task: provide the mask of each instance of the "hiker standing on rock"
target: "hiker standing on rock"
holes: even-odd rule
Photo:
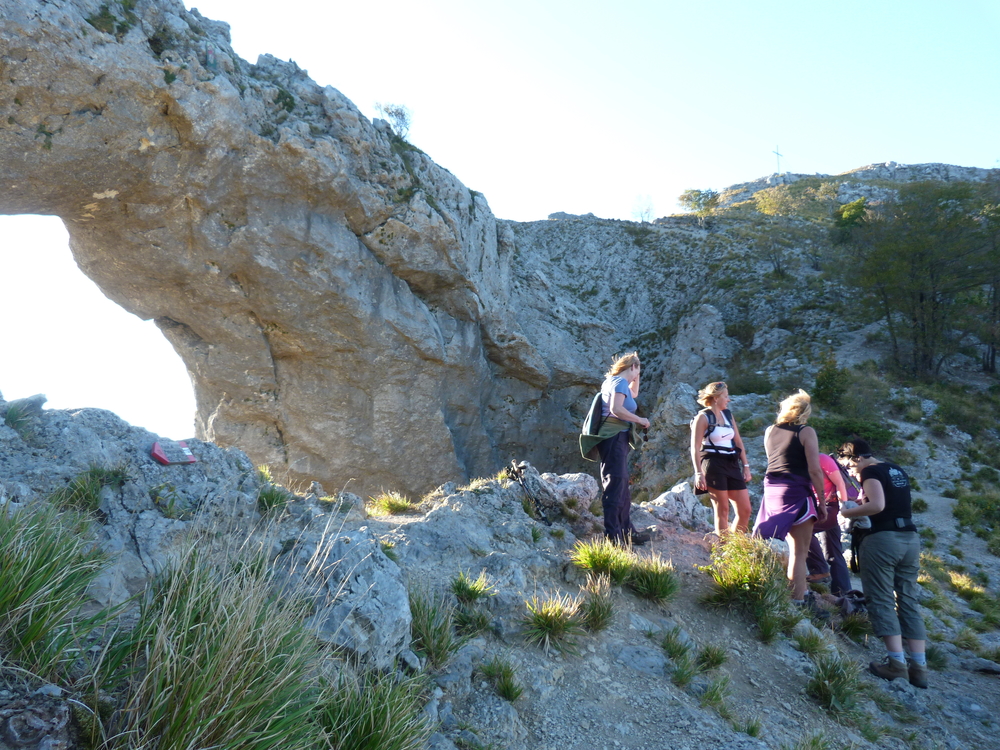
[[[728,406],[730,399],[726,382],[712,382],[699,391],[697,401],[703,408],[691,423],[691,460],[695,470],[696,494],[709,493],[714,513],[715,533],[720,536],[729,529],[729,505],[735,509],[735,529],[744,533],[748,531],[751,507],[747,485],[751,478],[751,473],[738,427]]]
[[[598,437],[602,438],[597,447],[600,455],[600,473],[603,490],[602,501],[605,532],[608,539],[617,544],[645,544],[650,538],[648,533],[637,531],[630,520],[631,502],[627,461],[631,447],[638,446],[635,425],[648,430],[649,420],[636,414],[637,405],[635,400],[639,392],[641,366],[637,351],[618,357],[606,374],[601,390],[603,420]]]
[[[862,495],[858,500],[860,505],[839,511],[846,518],[870,517],[871,528],[862,532],[859,553],[860,571],[870,620],[875,634],[883,639],[888,653],[883,663],[870,662],[869,671],[882,679],[908,678],[911,684],[919,688],[927,688],[926,631],[918,604],[918,578],[920,563],[920,538],[912,519],[910,484],[907,474],[897,465],[874,458],[869,444],[860,438],[842,444],[838,459],[862,485]]]
[[[823,497],[823,474],[820,466],[817,435],[814,429],[805,424],[811,414],[811,400],[808,394],[801,390],[781,401],[775,423],[765,431],[764,440],[768,463],[764,481],[763,496],[753,532],[764,538],[787,539],[790,551],[787,573],[792,589],[792,601],[804,607],[807,584],[806,558],[810,543],[815,519],[826,520],[826,504],[815,500]]]

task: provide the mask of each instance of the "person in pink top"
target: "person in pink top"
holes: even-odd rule
[[[848,567],[843,555],[838,517],[839,504],[848,499],[846,485],[839,466],[833,457],[820,453],[819,457],[820,465],[823,475],[824,495],[827,506],[827,517],[824,522],[817,522],[813,528],[813,535],[807,557],[807,565],[809,573],[807,580],[812,582],[830,579],[830,591],[837,596],[842,596],[848,591],[852,589]]]

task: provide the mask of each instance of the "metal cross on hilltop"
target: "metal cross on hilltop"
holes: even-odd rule
[[[780,174],[780,159],[783,155],[779,153],[779,148],[776,144],[776,149],[772,153],[776,154],[777,160],[777,173]]]

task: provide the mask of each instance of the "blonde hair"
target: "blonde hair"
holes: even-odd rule
[[[609,370],[605,373],[605,377],[612,377],[632,368],[634,366],[640,365],[639,357],[636,351],[631,352],[617,357]]]
[[[707,385],[698,392],[697,403],[704,407],[710,407],[719,393],[727,389],[727,384],[721,380]]]
[[[782,401],[779,406],[779,410],[774,424],[788,424],[805,425],[811,414],[811,398],[804,390],[800,389],[796,393],[789,396]]]

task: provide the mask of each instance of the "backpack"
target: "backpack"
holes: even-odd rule
[[[701,414],[705,414],[708,423],[703,437],[714,450],[728,453],[729,449],[721,449],[715,448],[710,436],[718,425],[714,411],[710,408],[706,408],[699,411],[693,418],[690,424],[693,431]],[[724,409],[723,414],[730,425],[736,424],[730,409]]]

